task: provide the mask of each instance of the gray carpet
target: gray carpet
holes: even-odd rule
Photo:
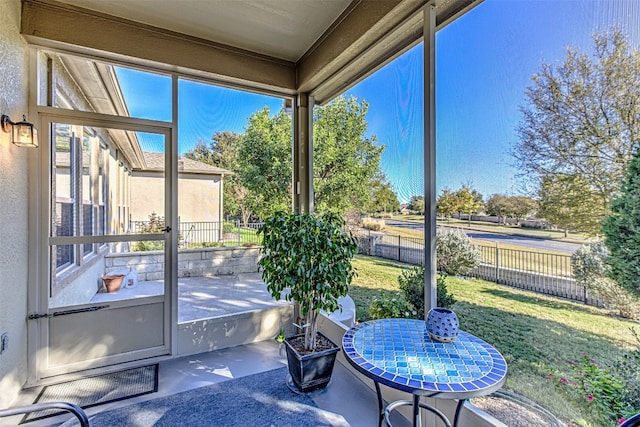
[[[286,384],[287,368],[278,369],[215,384],[168,396],[134,404],[100,413],[90,417],[91,427],[106,427],[125,426],[146,427],[150,426],[229,427],[300,427],[349,426],[344,417],[318,409],[310,396],[293,393]],[[67,427],[79,425],[72,420],[61,425]]]
[[[57,402],[61,401],[75,404],[83,408],[87,408],[111,402],[130,398],[150,393],[157,391],[158,381],[158,364],[146,366],[75,380],[49,386],[45,386],[34,402],[35,403]],[[21,423],[29,422],[63,413],[57,410],[35,412],[25,415]]]

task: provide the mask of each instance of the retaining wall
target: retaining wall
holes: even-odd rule
[[[215,247],[213,248],[180,249],[178,255],[178,277],[195,277],[224,275],[255,272],[259,271],[257,263],[260,257],[260,247]],[[146,252],[131,252],[110,254],[105,256],[105,267],[106,273],[127,270],[136,272],[140,281],[155,280],[160,280],[164,278],[164,251],[148,251]]]

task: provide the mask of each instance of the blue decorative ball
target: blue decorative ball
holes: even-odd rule
[[[441,342],[450,342],[456,339],[459,331],[459,324],[457,316],[452,310],[446,308],[436,307],[429,311],[426,323],[427,332],[432,339]]]

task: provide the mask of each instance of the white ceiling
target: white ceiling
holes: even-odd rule
[[[62,2],[200,38],[295,62],[313,45],[350,4],[352,0],[60,0]]]

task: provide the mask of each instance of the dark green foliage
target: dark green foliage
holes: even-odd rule
[[[623,387],[619,396],[622,407],[622,415],[628,418],[633,415],[640,412],[640,337],[635,329],[631,329],[637,341],[637,349],[631,351],[625,354],[620,360],[613,364],[611,373],[621,380]]]
[[[610,267],[610,277],[621,286],[637,296],[640,296],[640,147],[635,153],[627,168],[626,174],[622,182],[621,195],[611,203],[611,212],[604,222],[602,229],[605,236],[605,243],[610,252],[607,262]]]
[[[628,418],[640,412],[640,338],[636,330],[632,328],[632,332],[638,342],[638,348],[624,354],[621,359],[607,366],[600,366],[588,353],[582,353],[578,361],[569,363],[571,374],[552,373],[547,377],[556,380],[558,385],[577,401],[586,400],[590,406],[593,406],[603,419],[609,419],[612,425],[621,418]]]
[[[398,278],[399,287],[405,300],[410,304],[417,313],[420,318],[424,319],[424,267],[415,267],[407,270],[403,270],[401,274]]]
[[[258,235],[263,235],[263,256],[258,263],[263,269],[262,277],[274,299],[282,299],[284,291],[290,290],[284,297],[287,301],[296,301],[300,306],[301,316],[305,318],[301,326],[305,331],[305,349],[315,350],[317,329],[316,321],[320,309],[329,313],[340,309],[336,298],[345,296],[355,273],[351,261],[357,250],[357,240],[343,229],[344,222],[340,216],[330,213],[320,216],[305,214],[289,214],[277,211],[273,216],[269,217],[258,231]]]
[[[447,275],[443,274],[438,274],[437,281],[437,305],[440,307],[451,308],[457,301],[453,295],[448,292],[446,281]]]
[[[424,267],[421,266],[412,268],[407,270],[403,270],[398,279],[400,289],[404,298],[417,313],[420,318],[424,318],[425,307],[424,304]],[[450,308],[456,301],[453,295],[448,293],[445,274],[439,274],[437,280],[437,306],[440,307]]]
[[[418,314],[401,293],[391,294],[380,291],[380,294],[374,298],[369,307],[369,312],[372,319],[395,318],[419,318]],[[424,316],[420,316],[421,319]]]

